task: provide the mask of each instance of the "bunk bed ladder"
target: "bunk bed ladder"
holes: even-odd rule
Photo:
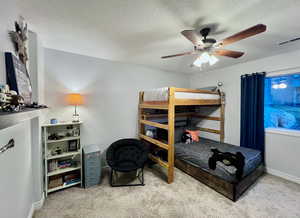
[[[224,92],[220,92],[221,101],[220,110],[220,142],[224,142],[225,132],[225,96]]]
[[[174,178],[174,138],[175,114],[175,107],[174,103],[175,97],[175,88],[171,87],[169,89],[169,95],[168,114],[168,147],[169,145],[168,154],[168,162],[169,166],[168,171],[168,182],[169,184],[173,182]]]
[[[169,101],[167,106],[149,105],[143,104],[143,92],[140,92],[139,97],[139,136],[140,138],[168,151],[168,161],[166,162],[157,157],[150,154],[149,158],[155,162],[166,168],[168,172],[168,176],[167,182],[171,184],[174,180],[174,131],[175,117],[175,113],[174,98],[175,88],[171,87],[169,90]],[[143,114],[143,108],[150,108],[163,109],[168,111],[168,124],[163,124],[147,120]],[[152,138],[145,135],[144,129],[144,125],[147,125],[155,127],[164,129],[168,131],[168,144]]]

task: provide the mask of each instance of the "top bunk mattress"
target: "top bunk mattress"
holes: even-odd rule
[[[165,88],[159,88],[146,91],[144,91],[144,96],[143,100],[146,101],[168,101],[168,87],[163,87]],[[200,93],[182,92],[175,92],[175,99],[209,99],[216,100],[220,99],[220,96],[216,94],[204,93]]]
[[[243,147],[233,145],[225,143],[221,143],[216,141],[204,138],[200,138],[200,141],[197,143],[188,144],[180,143],[175,144],[175,158],[184,161],[192,165],[210,173],[211,174],[219,177],[227,181],[232,182],[237,181],[235,172],[236,172],[235,167],[231,166],[227,166],[221,162],[217,162],[217,166],[215,170],[211,170],[208,165],[208,161],[212,154],[211,149],[216,148],[223,152],[229,152],[233,153],[240,152],[244,155],[245,159],[245,163],[243,177],[247,176],[257,168],[262,162],[262,156],[260,151]]]

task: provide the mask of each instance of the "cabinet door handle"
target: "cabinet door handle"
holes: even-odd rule
[[[0,148],[0,153],[3,153],[7,150],[14,147],[14,139],[10,139],[8,143]]]

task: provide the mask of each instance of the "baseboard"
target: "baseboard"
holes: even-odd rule
[[[29,212],[27,218],[32,218],[34,213],[34,205],[32,204]]]
[[[35,210],[41,209],[44,203],[45,197],[44,198],[44,194],[43,192],[42,198],[38,201],[32,203],[29,213],[27,217],[28,218],[32,218]]]
[[[272,175],[280,177],[293,182],[300,184],[300,178],[280,171],[274,169],[268,168],[266,168],[266,172]]]
[[[34,210],[36,210],[41,209],[44,203],[45,197],[44,198],[44,194],[43,192],[42,198],[38,201],[33,203]]]

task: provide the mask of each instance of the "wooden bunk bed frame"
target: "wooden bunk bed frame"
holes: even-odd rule
[[[174,165],[181,170],[198,180],[214,189],[220,193],[234,201],[252,184],[256,181],[256,179],[264,172],[261,166],[255,171],[237,183],[230,183],[218,177],[214,176],[203,170],[178,159],[175,162],[174,145],[175,117],[197,117],[202,119],[219,121],[219,130],[208,128],[197,128],[201,131],[218,134],[220,142],[224,142],[225,103],[225,96],[223,92],[204,90],[199,90],[169,87],[168,90],[168,101],[144,101],[144,92],[139,92],[139,135],[140,139],[144,140],[163,149],[167,150],[168,156],[168,161],[166,162],[151,154],[149,154],[149,158],[163,167],[167,169],[167,181],[170,185],[174,180]],[[181,113],[175,113],[175,106],[214,106],[220,108],[220,116],[218,117],[203,115],[195,112]],[[167,130],[168,132],[168,142],[166,143],[152,138],[145,135],[144,130],[144,125],[150,126]],[[202,93],[220,95],[220,99],[175,99],[175,92]],[[145,114],[143,109],[155,109],[166,110],[168,114]],[[168,119],[168,124],[163,124],[147,120],[151,118],[167,117]]]
[[[167,179],[167,183],[172,183],[174,179],[174,142],[175,110],[175,106],[193,106],[197,105],[208,106],[212,105],[221,107],[220,113],[220,117],[216,117],[204,116],[194,113],[184,113],[176,114],[176,116],[194,116],[199,117],[203,119],[215,120],[220,121],[220,130],[211,129],[207,128],[199,128],[200,131],[204,131],[221,135],[220,136],[220,141],[224,140],[224,94],[220,92],[211,91],[207,90],[198,90],[181,88],[169,87],[168,90],[168,101],[144,101],[144,92],[139,92],[139,137],[144,140],[149,142],[163,149],[167,150],[168,154],[168,161],[166,162],[150,154],[149,158],[155,162],[166,168],[168,172]],[[144,130],[144,125],[148,125],[154,127],[164,129],[168,131],[168,142],[166,143],[160,141],[152,138],[145,135]],[[217,99],[175,99],[175,92],[202,93],[218,95],[221,95],[221,98]],[[147,115],[143,113],[143,109],[154,109],[167,110],[167,114],[160,114]],[[168,116],[168,124],[163,124],[146,120],[149,118],[153,118],[154,116],[159,117]]]

